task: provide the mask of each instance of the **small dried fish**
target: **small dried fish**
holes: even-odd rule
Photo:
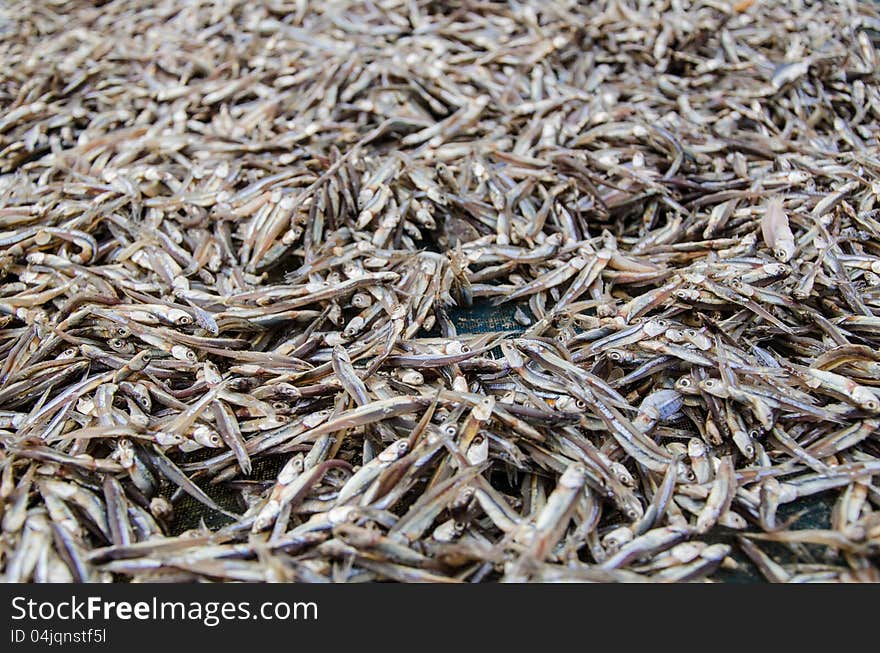
[[[770,582],[877,579],[880,388],[880,103],[874,35],[880,16],[872,3],[702,2],[481,3],[220,1],[82,3],[9,1],[0,10],[0,453],[0,580],[13,582],[194,581],[715,581],[738,547]],[[817,496],[832,503],[830,525],[801,531],[791,516]]]

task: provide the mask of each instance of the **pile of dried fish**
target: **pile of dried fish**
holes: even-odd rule
[[[679,581],[709,579],[752,564],[771,581],[878,580],[880,477],[880,84],[872,34],[880,25],[872,3],[687,0],[368,2],[118,0],[107,2],[7,2],[0,24],[0,353],[0,571],[9,581],[210,580],[269,581]],[[455,316],[464,308],[506,304],[520,328],[473,334],[457,333]],[[803,499],[818,496],[833,506],[829,523],[794,529]],[[180,533],[176,515],[192,499],[204,505],[203,524]]]

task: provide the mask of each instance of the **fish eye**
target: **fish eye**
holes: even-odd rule
[[[696,480],[696,476],[695,472],[691,469],[687,469],[685,476],[687,480],[692,482]]]
[[[466,523],[462,521],[456,521],[454,524],[454,530],[459,533],[464,531],[466,528]]]
[[[879,406],[878,407],[878,402],[875,400],[869,400],[863,404],[865,409],[871,411],[877,411]]]
[[[397,450],[402,453],[405,452],[408,448],[408,444],[406,441],[402,441],[397,444]]]
[[[456,434],[457,430],[456,426],[452,424],[451,424],[444,426],[444,431],[447,435],[452,436]]]
[[[697,335],[697,331],[693,329],[687,329],[686,332],[686,334],[692,337],[694,337]]]
[[[195,353],[194,352],[190,350],[191,351],[187,351],[186,356],[187,359],[194,362],[197,361],[197,357]]]
[[[467,345],[462,345],[461,348],[461,352],[464,353],[469,353],[471,352],[471,348]]]
[[[213,434],[209,440],[213,443],[211,444],[219,445],[221,441],[221,439],[219,435],[215,434]]]
[[[272,403],[272,405],[275,410],[282,410],[286,408],[286,404],[284,402],[280,401],[276,401]]]
[[[187,325],[191,324],[193,320],[190,316],[186,315],[180,315],[177,320],[177,324],[182,325]]]
[[[483,436],[479,435],[478,435],[473,438],[472,445],[474,446],[478,446],[482,444],[483,442]]]
[[[681,387],[690,387],[691,383],[690,379],[686,377],[682,377],[678,382]]]
[[[575,402],[575,406],[582,409],[586,407],[587,406],[586,402],[581,399],[577,399]]]
[[[669,322],[666,320],[661,318],[656,320],[656,324],[661,328],[665,328],[669,326]]]
[[[714,387],[717,383],[715,379],[706,379],[708,380],[704,381],[704,385],[707,387]]]
[[[761,432],[757,429],[752,428],[754,429],[750,429],[749,434],[750,438],[757,439],[761,434]]]

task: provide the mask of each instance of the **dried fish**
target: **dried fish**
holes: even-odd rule
[[[143,580],[646,581],[715,581],[738,547],[769,581],[876,579],[880,334],[880,91],[873,34],[879,10],[870,3],[703,2],[481,3],[371,2],[299,3],[216,1],[161,3],[133,0],[106,4],[7,2],[2,12],[0,108],[0,580],[25,582]],[[820,495],[833,502],[831,523],[800,530],[786,511]],[[827,550],[821,569],[802,544]]]

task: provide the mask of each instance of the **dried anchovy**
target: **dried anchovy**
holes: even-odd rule
[[[771,582],[878,581],[880,373],[880,89],[873,33],[880,25],[871,3],[602,1],[590,3],[340,2],[84,2],[6,3],[0,18],[0,568],[4,581],[216,580],[273,581],[695,581],[743,568],[734,548]],[[458,333],[455,309],[510,303],[516,314],[509,331]],[[797,530],[791,507],[819,494],[833,497],[830,524]],[[185,495],[202,506],[208,523],[183,534],[174,525]]]

